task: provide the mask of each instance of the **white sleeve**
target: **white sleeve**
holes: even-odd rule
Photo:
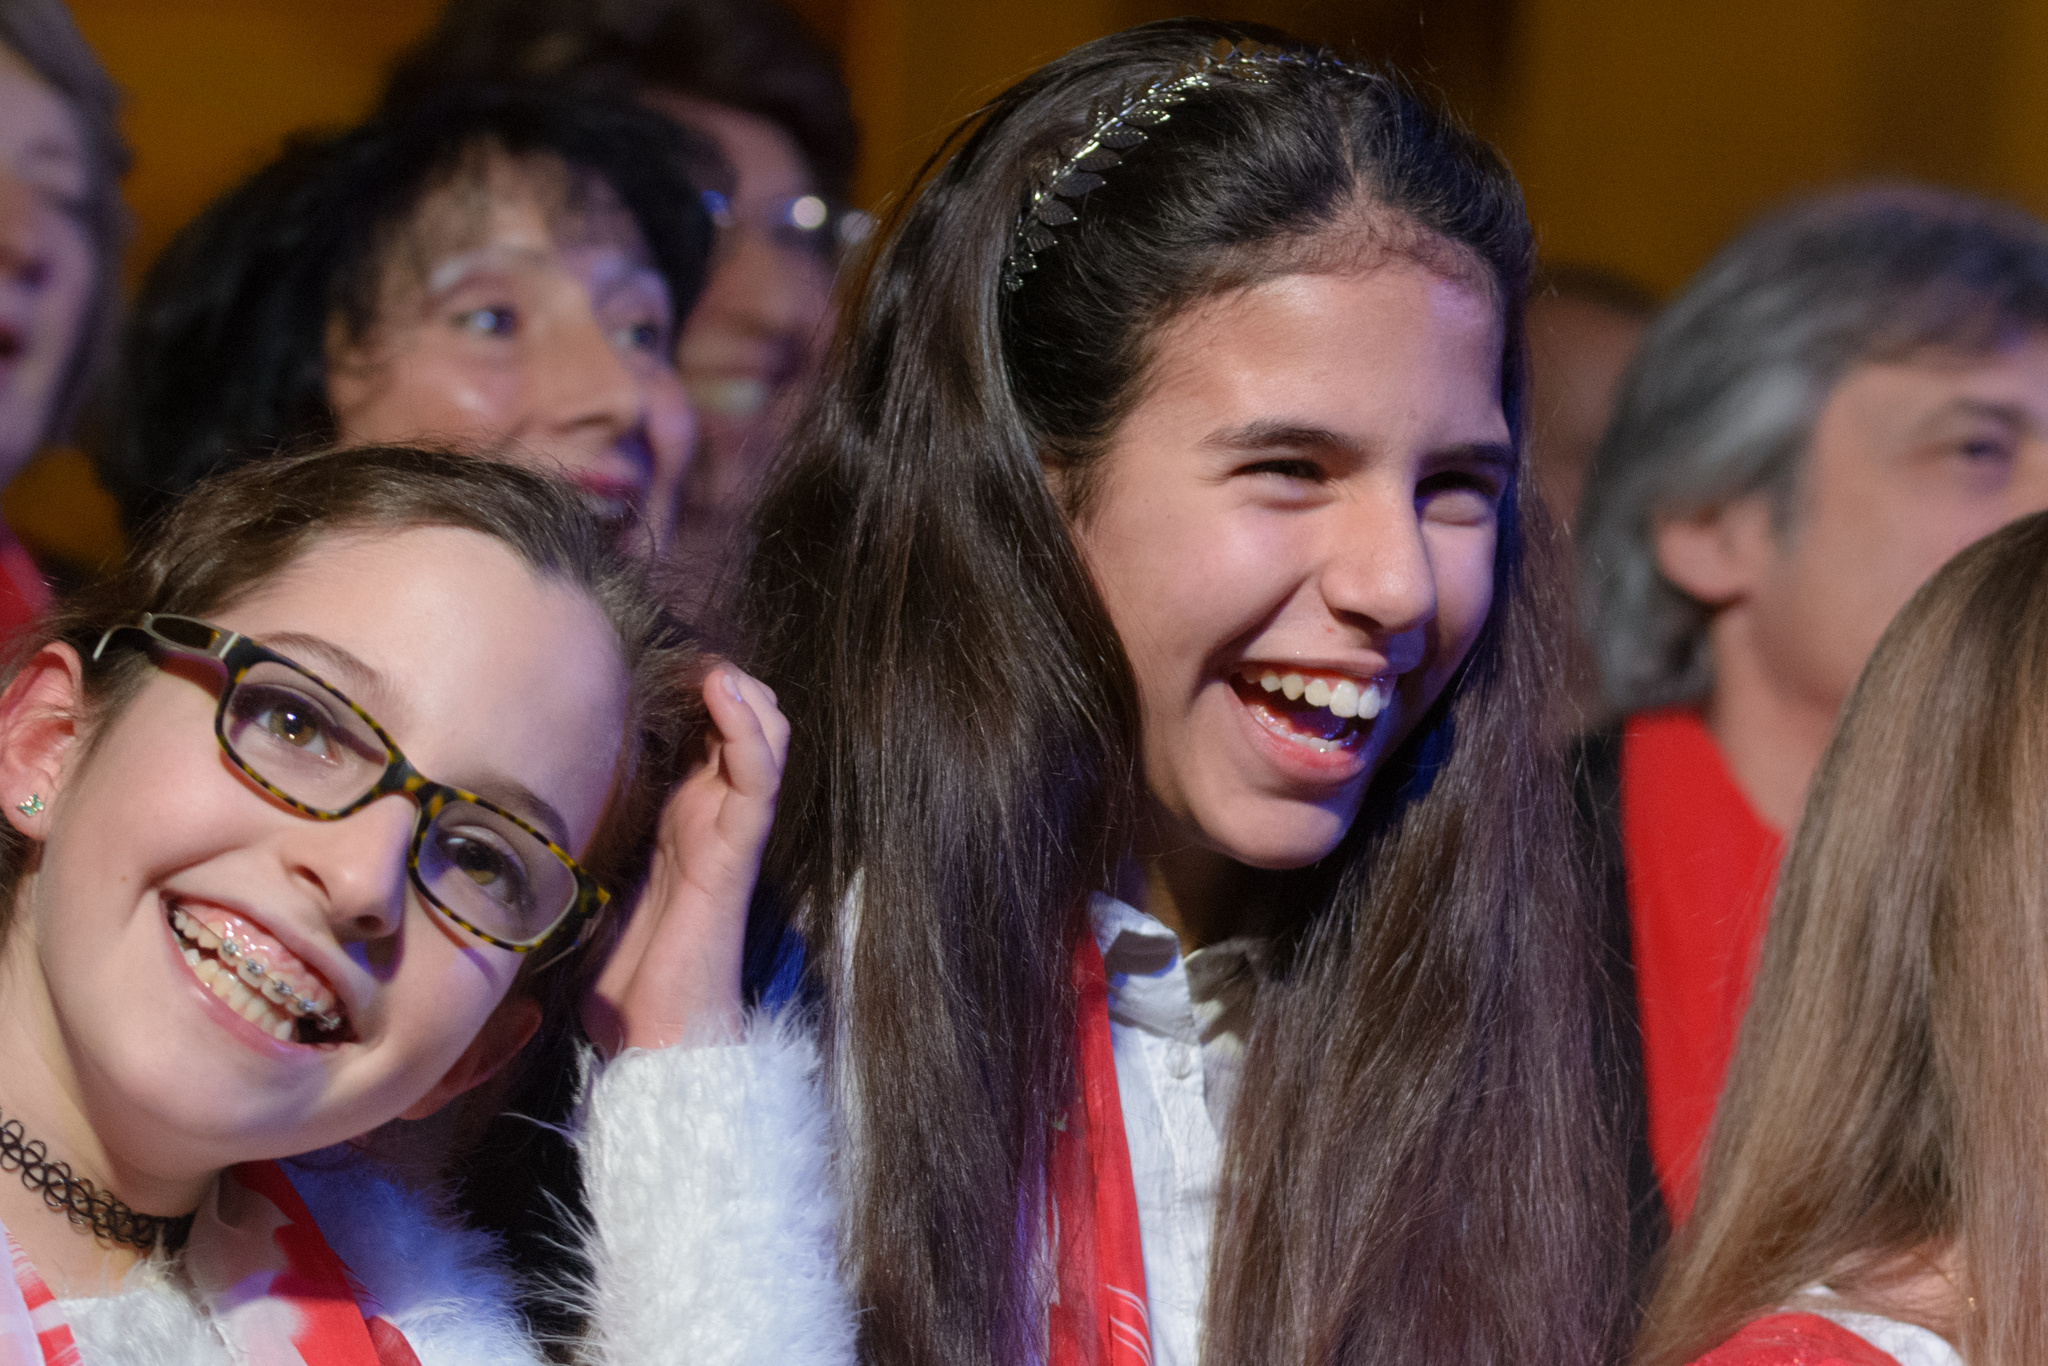
[[[597,1072],[589,1093],[579,1145],[591,1225],[587,1247],[592,1269],[583,1359],[606,1366],[648,1366],[671,1362],[705,1366],[844,1366],[853,1361],[853,1319],[836,1267],[837,1206],[829,1173],[828,1119],[818,1090],[816,1046],[796,1028],[757,1014],[738,1043],[627,1051]]]

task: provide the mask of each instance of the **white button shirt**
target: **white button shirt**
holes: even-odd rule
[[[1260,942],[1238,938],[1182,955],[1176,935],[1159,921],[1112,897],[1097,894],[1090,904],[1091,927],[1104,957],[1112,1046],[1136,1196],[1155,1366],[1197,1366],[1212,1230],[1216,1212],[1223,1138],[1242,1069],[1243,1039],[1250,1022]]]

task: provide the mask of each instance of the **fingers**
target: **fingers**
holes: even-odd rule
[[[706,678],[704,688],[705,703],[719,734],[710,753],[715,764],[722,766],[733,790],[748,796],[766,798],[777,792],[787,753],[790,729],[767,687],[730,665],[721,665]]]

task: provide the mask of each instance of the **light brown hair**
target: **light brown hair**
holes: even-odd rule
[[[1887,631],[1851,695],[1823,761],[1781,878],[1752,998],[1710,1146],[1701,1195],[1650,1309],[1637,1356],[1644,1364],[1687,1362],[1815,1281],[1866,1299],[1951,1249],[1976,1311],[1962,1311],[1955,1346],[1973,1366],[2019,1366],[2048,1360],[2048,807],[2048,513],[2025,518],[1960,554],[1914,597]]]

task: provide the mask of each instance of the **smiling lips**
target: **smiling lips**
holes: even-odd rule
[[[342,1042],[349,1031],[338,997],[317,972],[252,921],[214,907],[170,902],[167,915],[185,961],[204,986],[239,1015],[279,1041],[312,1044]]]
[[[1268,730],[1317,753],[1354,748],[1361,744],[1373,720],[1392,702],[1394,686],[1391,676],[1357,678],[1348,675],[1289,671],[1265,665],[1244,665],[1231,680],[1235,691]]]

